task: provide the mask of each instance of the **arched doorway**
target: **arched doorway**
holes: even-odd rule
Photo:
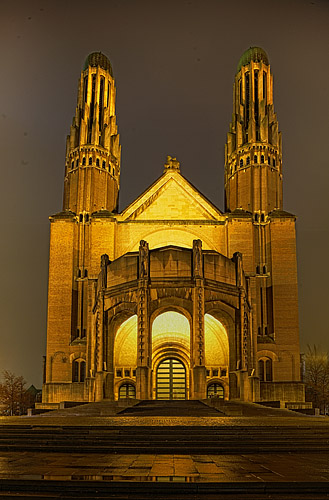
[[[186,399],[186,372],[184,364],[179,360],[175,358],[167,358],[159,363],[156,373],[156,399],[165,400],[169,400]]]
[[[212,383],[208,385],[207,390],[207,398],[210,398],[215,397],[219,399],[224,399],[224,389],[222,385],[218,383]]]
[[[119,399],[128,398],[135,398],[136,396],[135,386],[133,384],[127,383],[125,383],[120,386],[118,395]]]

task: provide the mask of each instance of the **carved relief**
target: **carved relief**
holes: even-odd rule
[[[141,240],[140,242],[139,251],[139,277],[142,278],[147,278],[149,274],[149,248],[148,244],[145,240]]]
[[[198,240],[193,240],[193,271],[194,277],[201,277],[203,276],[203,272],[202,251],[202,242],[199,238]]]

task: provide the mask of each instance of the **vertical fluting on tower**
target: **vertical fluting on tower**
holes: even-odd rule
[[[241,209],[255,213],[255,217],[267,214],[275,209],[282,209],[282,157],[281,134],[278,129],[278,123],[273,104],[273,79],[267,55],[263,49],[256,47],[252,47],[243,54],[238,65],[233,88],[233,112],[225,150],[225,210],[230,211]]]
[[[87,58],[79,80],[76,112],[67,139],[63,209],[77,213],[90,213],[100,210],[117,211],[120,180],[120,170],[121,150],[115,112],[115,105],[116,89],[110,62],[103,53],[92,53]]]

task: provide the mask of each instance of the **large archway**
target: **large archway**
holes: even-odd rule
[[[225,388],[225,397],[228,397],[229,375],[229,344],[227,332],[223,324],[213,316],[209,314],[205,314],[205,359],[207,382],[208,386],[207,397],[212,393],[212,389],[219,387],[223,387],[223,398],[224,396],[224,386]],[[219,380],[221,384],[217,384]]]
[[[137,360],[137,315],[133,315],[122,323],[117,330],[114,341],[114,395],[115,399],[126,397],[132,397],[132,387],[135,387]],[[123,396],[124,390],[130,395]]]
[[[188,375],[190,367],[190,325],[188,319],[181,313],[171,310],[159,314],[154,320],[152,326],[152,366],[153,370],[152,385],[152,393],[153,399],[185,399],[188,397],[189,381]]]

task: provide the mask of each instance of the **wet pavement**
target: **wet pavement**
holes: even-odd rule
[[[304,417],[286,410],[264,409],[246,405],[239,409],[244,416],[225,416],[220,412],[191,405],[187,416],[186,407],[180,410],[172,406],[173,414],[162,415],[165,411],[159,407],[159,415],[147,416],[148,408],[135,406],[136,412],[116,407],[112,404],[91,404],[32,417],[0,417],[0,498],[101,498],[161,499],[174,498],[221,498],[286,499],[302,499],[329,498],[329,419],[324,417]],[[174,414],[180,411],[186,416]]]
[[[289,482],[307,482],[311,481],[322,482],[329,482],[329,466],[328,453],[321,453],[314,455],[294,453],[270,454],[222,455],[150,455],[92,454],[75,454],[34,452],[2,452],[0,458],[0,479],[14,479],[18,480],[29,479],[70,481],[75,480],[84,481],[142,481],[185,482]]]

